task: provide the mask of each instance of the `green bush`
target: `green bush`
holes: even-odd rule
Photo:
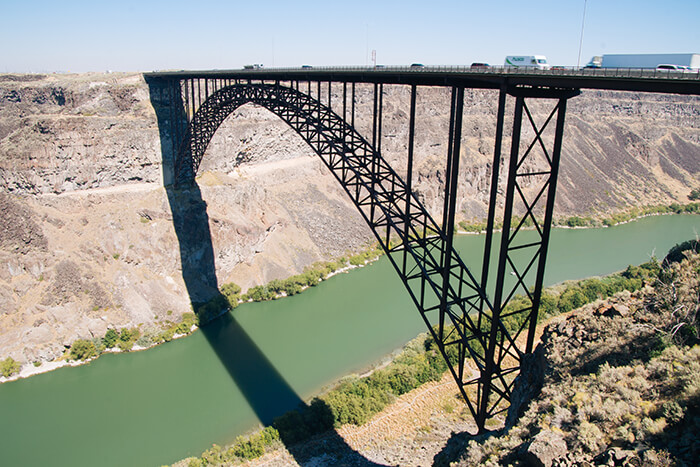
[[[570,227],[582,227],[591,226],[595,225],[595,221],[592,218],[588,217],[583,218],[578,216],[573,216],[563,220],[563,224]]]
[[[224,296],[230,309],[234,309],[239,305],[241,297],[240,298],[241,288],[237,284],[233,283],[226,283],[221,286],[220,289],[221,294]]]
[[[559,297],[558,306],[561,312],[567,312],[580,307],[589,302],[588,301],[586,296],[581,288],[577,286],[568,286]]]
[[[484,222],[468,223],[462,220],[459,224],[459,228],[464,231],[474,233],[479,233],[485,231],[488,225]]]
[[[206,323],[219,316],[222,311],[230,309],[231,305],[227,299],[222,293],[218,293],[207,302],[193,305],[196,311],[197,317],[200,323]]]
[[[20,372],[21,365],[11,357],[7,357],[4,361],[0,362],[0,374],[5,377],[9,377],[16,373]]]
[[[176,328],[176,333],[181,334],[187,334],[189,333],[191,329],[192,323],[184,321],[183,320]]]
[[[107,348],[111,348],[115,346],[118,339],[119,339],[119,335],[117,331],[113,329],[110,328],[106,333],[103,339],[102,340],[103,345]]]
[[[324,279],[332,273],[348,264],[358,266],[378,257],[381,253],[380,247],[377,246],[373,248],[353,256],[348,259],[342,258],[338,261],[317,263],[306,269],[303,273],[284,279],[276,279],[263,286],[262,285],[252,287],[244,294],[239,298],[243,301],[253,301],[257,302],[277,299],[282,296],[292,296],[302,292],[305,288],[314,286]]]
[[[72,360],[85,360],[98,355],[98,353],[94,343],[92,341],[83,339],[78,339],[71,345],[69,357]]]
[[[161,332],[159,339],[162,339],[162,341],[167,342],[171,341],[173,339],[175,332],[175,328],[171,327]]]
[[[267,448],[275,444],[280,438],[278,431],[272,427],[266,427],[258,433],[247,437],[239,436],[226,453],[225,461],[230,462],[236,458],[247,460],[254,459],[263,455]]]
[[[138,328],[128,329],[130,328],[122,328],[119,338],[116,343],[117,347],[123,351],[130,351],[135,343],[139,338],[141,334]]]

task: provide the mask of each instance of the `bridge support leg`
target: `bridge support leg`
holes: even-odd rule
[[[512,89],[507,91],[504,87],[500,94],[492,177],[492,183],[482,277],[482,290],[487,291],[491,246],[493,235],[504,122],[506,93],[515,97],[515,104],[508,173],[502,222],[502,230],[495,287],[490,316],[483,316],[491,321],[484,365],[480,379],[476,419],[479,431],[484,432],[487,419],[508,408],[503,402],[509,401],[523,354],[531,352],[533,347],[552,220],[562,141],[567,99],[576,95],[578,91],[566,90]],[[525,98],[556,99],[556,105],[544,123],[538,127],[527,106]],[[521,138],[525,116],[533,133],[533,140],[521,154]],[[556,121],[551,149],[545,144],[551,140],[544,133]],[[524,296],[513,306],[508,306],[517,294]],[[527,329],[527,339],[524,347],[519,338]],[[534,234],[522,232],[530,227],[534,228]],[[534,287],[528,287],[534,278]],[[480,314],[489,313],[482,308]]]

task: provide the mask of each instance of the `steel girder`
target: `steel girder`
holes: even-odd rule
[[[321,102],[321,82],[316,82],[317,98],[312,97],[311,81],[304,93],[298,81],[286,86],[275,83],[223,80],[205,80],[203,98],[201,81],[197,79],[178,83],[172,95],[176,105],[184,105],[188,122],[175,162],[175,184],[189,183],[193,180],[209,142],[220,124],[236,109],[246,103],[258,104],[276,114],[296,131],[320,157],[357,207],[389,258],[424,320],[481,431],[485,430],[486,420],[507,407],[522,355],[532,350],[553,208],[566,101],[577,92],[542,89],[503,87],[500,95],[488,225],[481,280],[476,280],[452,245],[454,230],[464,94],[464,88],[452,87],[452,93],[443,218],[441,228],[412,193],[412,174],[416,100],[416,86],[411,86],[407,178],[403,180],[381,155],[382,85],[374,84],[372,143],[355,131],[355,88],[352,82],[350,110],[348,106],[348,83],[343,83],[343,116],[336,114],[331,107],[331,83],[328,83],[328,106]],[[492,298],[486,293],[493,233],[506,97],[507,93],[516,96],[515,110],[501,243],[495,291]],[[558,103],[545,124],[538,129],[525,103],[525,97],[557,97]],[[508,314],[519,314],[521,325],[514,330],[503,321],[509,316],[501,313],[517,290],[524,290],[532,305]],[[535,131],[535,139],[521,157],[519,133],[524,110]],[[517,242],[526,218],[534,223],[539,239],[526,245]],[[543,150],[548,167],[535,173],[528,167],[536,146]],[[554,147],[548,151],[540,135],[557,114]],[[533,200],[527,198],[521,180],[537,178],[543,184]],[[525,204],[526,214],[516,226],[510,224],[516,198]],[[525,268],[520,270],[512,256],[515,250],[530,251],[532,256]],[[536,282],[534,290],[526,289],[525,278],[536,264]],[[516,285],[508,290],[506,275],[509,266],[517,277]],[[543,221],[534,214],[541,200],[547,200]],[[517,339],[527,328],[528,335],[524,353]],[[466,365],[468,358],[476,365],[475,375]],[[176,138],[183,131],[173,128]]]

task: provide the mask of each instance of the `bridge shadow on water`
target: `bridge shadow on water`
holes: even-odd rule
[[[173,224],[179,245],[183,278],[191,304],[195,310],[203,303],[220,296],[215,270],[215,259],[206,205],[197,183],[177,189],[172,185],[177,133],[173,128],[186,128],[186,120],[183,107],[179,104],[176,109],[171,106],[173,91],[165,82],[147,78],[151,101],[156,113],[160,137],[164,185],[173,219]],[[231,313],[227,313],[201,326],[200,330],[262,424],[269,427],[275,418],[291,410],[308,407],[237,321]],[[283,443],[299,465],[319,465],[319,461],[326,465],[380,466],[353,450],[336,431],[328,430],[307,444],[295,443],[282,436]]]

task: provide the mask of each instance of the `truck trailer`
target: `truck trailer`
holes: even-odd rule
[[[604,68],[655,68],[659,65],[666,64],[689,67],[695,69],[700,68],[700,54],[695,54],[689,53],[687,54],[606,54],[602,56],[601,67]]]

